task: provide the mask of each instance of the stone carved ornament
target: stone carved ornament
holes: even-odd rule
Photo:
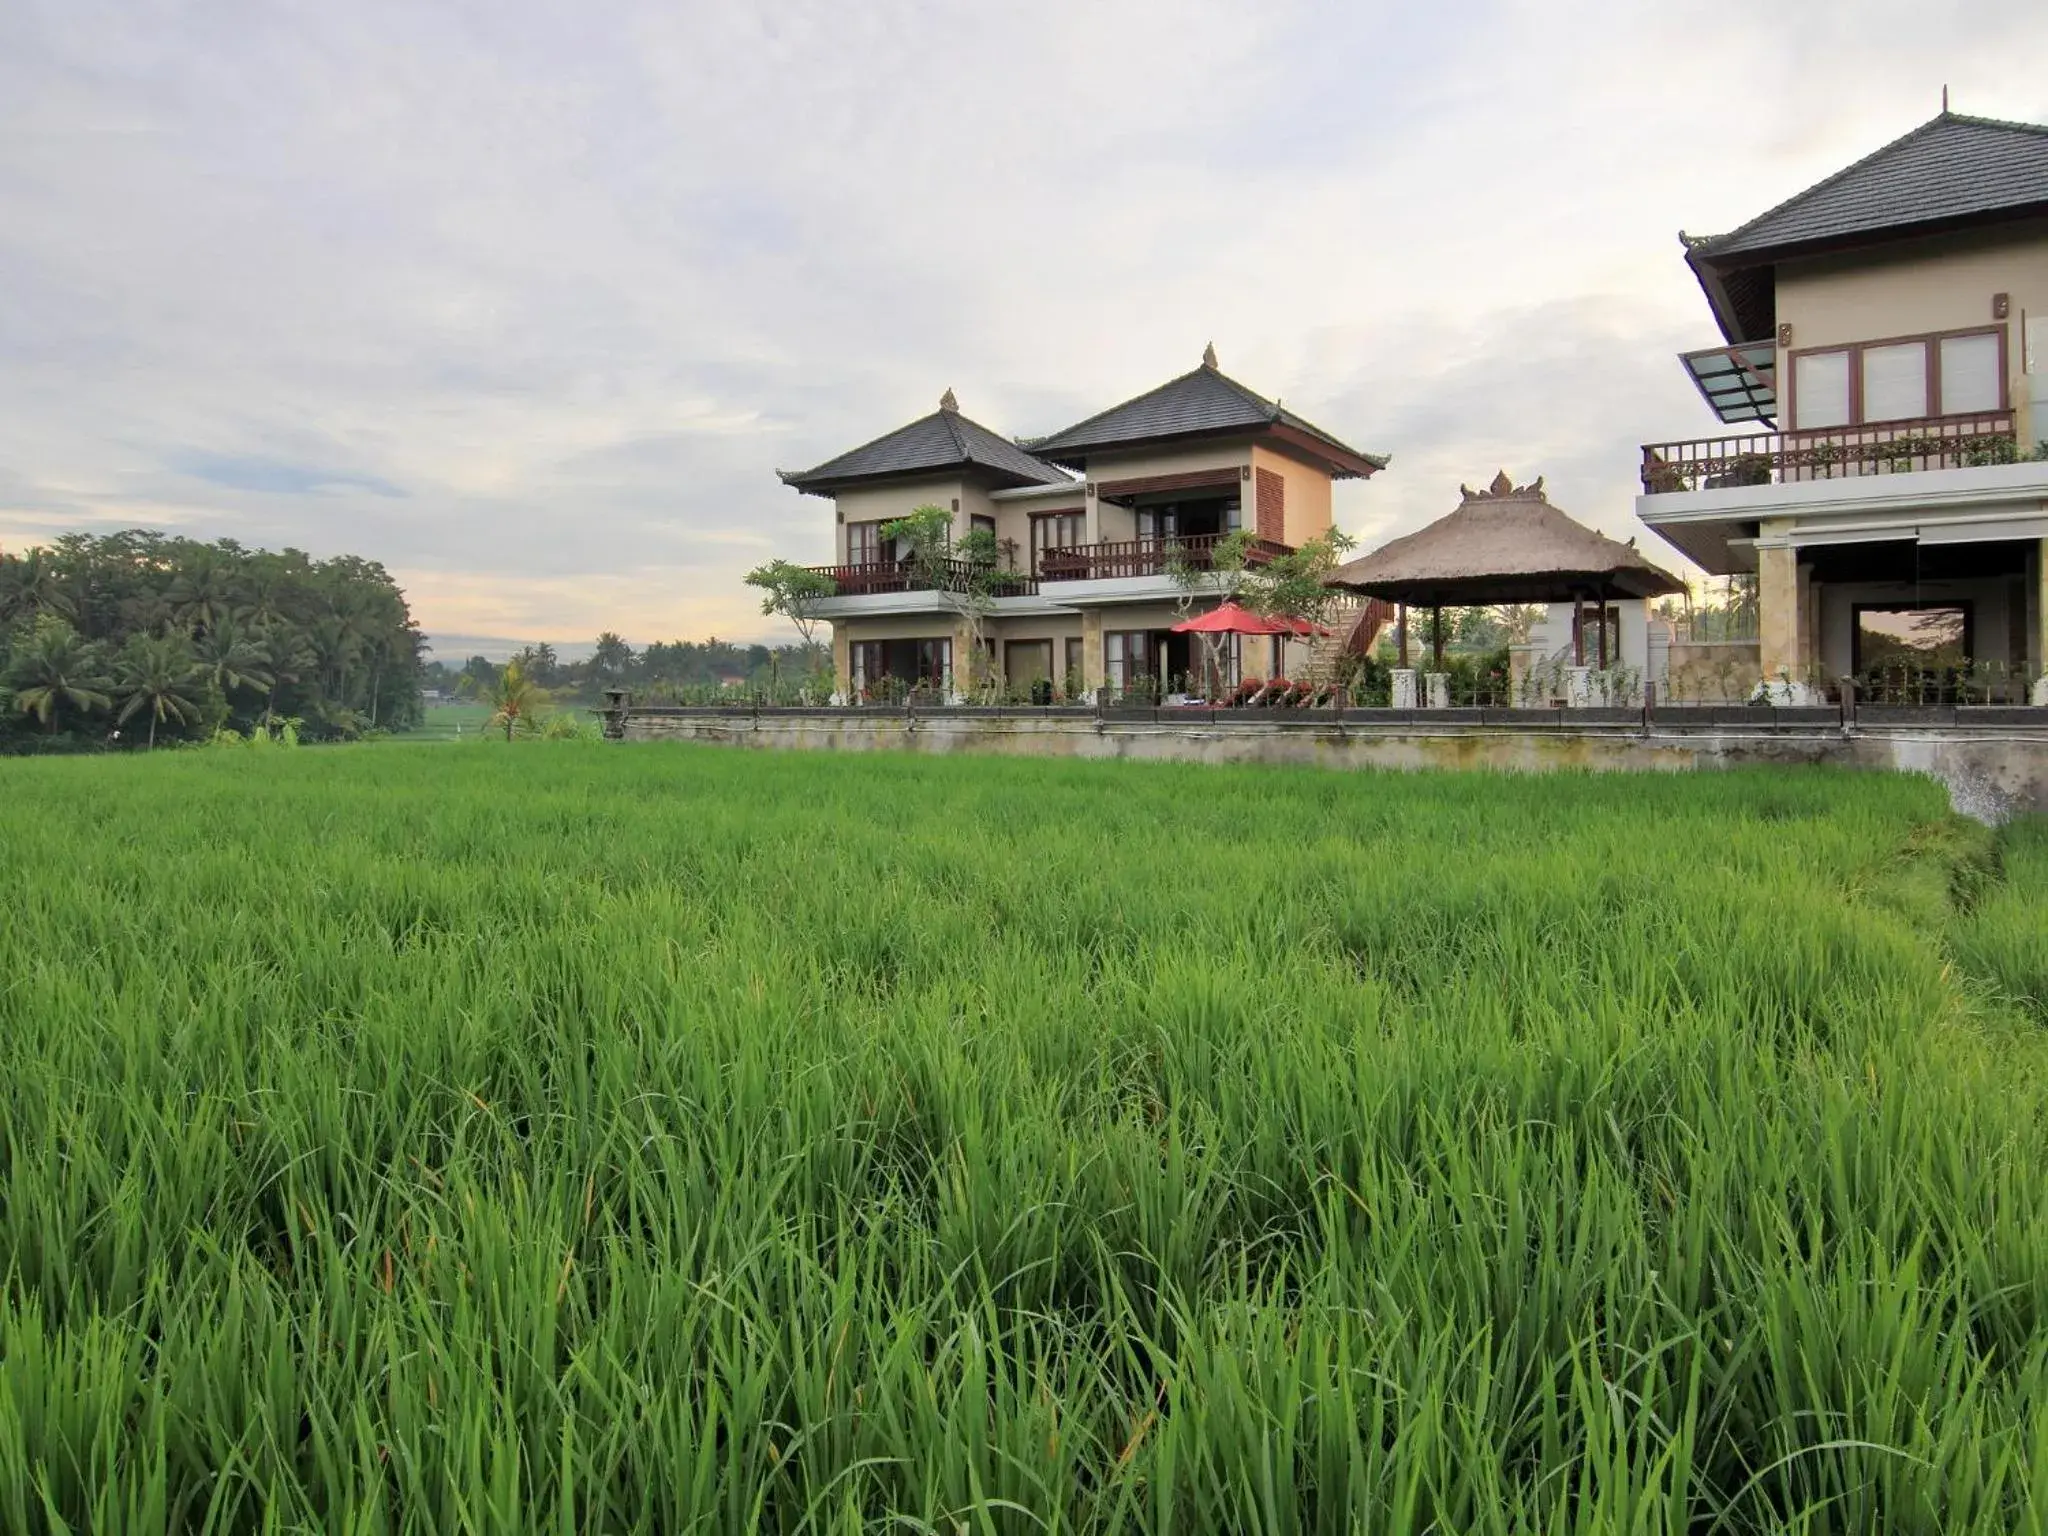
[[[1495,499],[1524,498],[1545,499],[1544,477],[1539,476],[1532,482],[1523,486],[1516,487],[1504,471],[1499,472],[1486,490],[1480,492],[1461,484],[1461,493],[1466,501],[1477,501]]]

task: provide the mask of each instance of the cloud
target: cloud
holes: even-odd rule
[[[1346,526],[1382,538],[1447,511],[1461,479],[1545,473],[1562,506],[1614,533],[1627,529],[1638,444],[1709,426],[1670,355],[1714,335],[1673,235],[1730,226],[1931,115],[1945,80],[1962,110],[2048,120],[2048,90],[2009,66],[2048,47],[2048,15],[2025,0],[1963,0],[1934,29],[1900,0],[1820,0],[1752,15],[1687,0],[1625,9],[1593,0],[1233,5],[1207,0],[930,8],[910,0],[789,0],[770,9],[552,0],[151,7],[74,0],[0,10],[0,539],[135,522],[379,559],[402,577],[428,630],[575,640],[609,626],[635,637],[770,634],[740,576],[766,555],[827,559],[830,511],[774,481],[928,410],[949,384],[973,417],[1013,434],[1046,432],[1187,369],[1213,339],[1229,371],[1395,464],[1339,496]]]

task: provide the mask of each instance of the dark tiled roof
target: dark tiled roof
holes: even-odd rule
[[[1090,451],[1133,446],[1161,439],[1226,433],[1233,430],[1260,431],[1277,425],[1291,427],[1376,468],[1385,468],[1386,457],[1361,452],[1206,364],[1195,370],[1032,444],[1034,452],[1042,457],[1075,464]]]
[[[1712,261],[1935,222],[1955,220],[2048,203],[2048,127],[1945,113],[1728,233],[1691,243],[1694,254]]]
[[[843,485],[953,470],[982,472],[987,478],[1005,485],[1055,484],[1068,482],[1071,477],[947,405],[939,410],[804,472],[777,471],[783,482],[802,491],[826,494]]]

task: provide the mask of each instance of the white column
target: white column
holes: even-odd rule
[[[1391,671],[1392,692],[1391,699],[1392,708],[1414,710],[1417,704],[1417,675],[1414,669],[1401,668]]]
[[[1449,705],[1449,676],[1445,673],[1431,673],[1426,675],[1427,695],[1427,708],[1434,710],[1448,709]]]
[[[1567,669],[1567,701],[1570,708],[1590,708],[1594,704],[1592,680],[1595,669],[1585,666],[1574,666]]]

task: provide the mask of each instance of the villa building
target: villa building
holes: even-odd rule
[[[1713,574],[1756,573],[1762,674],[1787,699],[1832,692],[1843,677],[1936,697],[1966,678],[2018,701],[2048,660],[2048,212],[2048,128],[1943,114],[1724,236],[1681,239],[1725,341],[1681,359],[1719,419],[1766,431],[1645,446],[1639,517]]]
[[[1199,569],[1222,538],[1241,530],[1251,535],[1248,563],[1266,561],[1332,529],[1332,482],[1368,477],[1386,465],[1221,373],[1212,348],[1197,369],[1045,438],[1013,441],[965,417],[948,389],[936,412],[808,470],[779,474],[785,484],[835,504],[835,563],[820,569],[838,588],[819,610],[831,622],[838,688],[848,698],[866,697],[893,683],[950,691],[967,676],[994,677],[1020,693],[1036,685],[1127,691],[1201,670],[1199,651],[1170,626],[1215,604],[1177,584],[1168,564]],[[883,526],[921,506],[948,510],[956,539],[986,528],[1000,553],[994,574],[948,562],[910,561],[882,537]],[[1235,636],[1221,660],[1226,685],[1243,675],[1274,675],[1301,661],[1306,641]],[[967,652],[979,642],[987,651],[971,665]],[[981,593],[970,622],[967,589]]]

